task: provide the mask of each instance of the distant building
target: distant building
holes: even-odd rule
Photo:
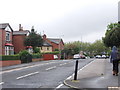
[[[19,26],[19,31],[13,31],[13,41],[14,49],[15,53],[19,53],[21,50],[25,50],[29,48],[24,45],[24,40],[26,37],[27,36],[28,36],[30,32],[28,31],[30,30],[23,30],[23,26],[22,28],[20,23]],[[31,47],[30,46],[30,48],[31,48]]]
[[[62,39],[56,38],[47,38],[47,37],[44,33],[43,38],[44,42],[42,47],[41,48],[41,52],[50,52],[58,50],[63,50],[64,48],[64,43]]]
[[[3,23],[1,24],[0,25],[0,55],[13,55],[14,53],[13,39],[12,37],[13,33],[13,30],[9,24],[10,23]]]

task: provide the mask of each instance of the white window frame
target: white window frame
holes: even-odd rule
[[[6,41],[10,41],[10,32],[6,32]]]
[[[5,55],[13,55],[14,53],[14,47],[6,46],[5,47]]]

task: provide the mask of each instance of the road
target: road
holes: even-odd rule
[[[2,88],[66,88],[68,87],[64,86],[63,81],[67,79],[68,77],[69,79],[74,72],[74,69],[76,60],[50,60],[48,61],[44,61],[36,62],[38,63],[31,65],[30,63],[29,65],[25,67],[21,67],[9,70],[5,70],[1,72],[0,71],[0,75],[2,75],[2,82],[0,82],[0,85],[2,85]],[[78,69],[82,68],[83,67],[92,61],[94,60],[92,59],[82,59],[80,60],[79,61],[79,65]]]

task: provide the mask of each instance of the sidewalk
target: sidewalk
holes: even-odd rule
[[[108,62],[110,61],[107,59],[97,59],[93,61],[86,66],[81,69],[78,71],[78,75],[77,78],[78,78],[75,82],[74,77],[73,75],[70,79],[65,80],[64,83],[65,85],[70,87],[73,88],[81,89],[82,88],[103,88],[114,87],[118,87],[118,77],[120,76],[113,76],[112,73],[112,64]]]

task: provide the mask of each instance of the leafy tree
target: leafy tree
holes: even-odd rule
[[[85,56],[91,56],[92,57],[97,54],[104,54],[108,52],[109,50],[109,48],[105,47],[104,42],[103,44],[102,40],[97,40],[93,43],[90,43],[77,41],[68,43],[65,43],[65,46],[63,51],[62,52],[63,55],[65,52],[66,56],[74,56],[72,55],[77,54],[81,51],[85,52],[83,53],[87,55]]]
[[[109,47],[113,47],[114,45],[118,47],[120,46],[120,24],[116,23],[112,23],[108,25],[107,28],[105,35],[105,37],[103,37],[103,41],[105,45],[105,46]]]
[[[93,48],[94,54],[106,54],[108,52],[109,48],[105,47],[105,46],[102,40],[96,40],[92,45],[92,46],[94,49]]]
[[[35,29],[31,29],[31,31],[29,35],[29,36],[26,37],[24,41],[25,46],[32,46],[33,48],[34,53],[35,51],[36,46],[37,47],[41,47],[43,43],[43,40],[40,34],[38,34],[33,30]]]

